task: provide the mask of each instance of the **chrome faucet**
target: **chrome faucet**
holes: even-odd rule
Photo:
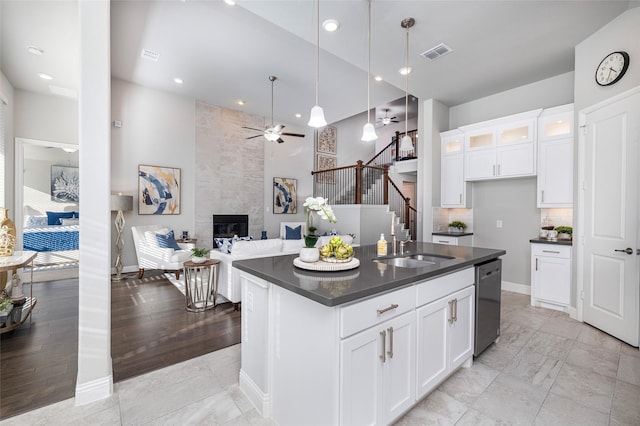
[[[396,237],[395,232],[391,234],[392,238],[392,255],[396,255],[397,253],[396,248],[397,244],[397,240]]]
[[[400,254],[404,254],[404,247],[406,243],[412,242],[414,241],[409,239],[407,240],[400,241]]]

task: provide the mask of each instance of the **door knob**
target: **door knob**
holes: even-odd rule
[[[627,248],[625,249],[615,249],[614,251],[618,252],[622,252],[628,254],[628,255],[632,255],[633,253],[633,249],[631,248]]]

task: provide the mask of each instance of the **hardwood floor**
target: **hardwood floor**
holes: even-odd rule
[[[185,297],[158,271],[146,271],[143,279],[139,280],[134,275],[118,283],[112,283],[112,334],[111,338],[114,381],[119,381],[190,359],[240,342],[240,312],[234,310],[231,303],[218,305],[215,309],[202,313],[190,313],[185,310]],[[34,283],[33,292],[38,301],[34,310],[32,321],[13,331],[0,335],[0,420],[74,396],[77,372],[78,280],[62,280],[48,282]]]

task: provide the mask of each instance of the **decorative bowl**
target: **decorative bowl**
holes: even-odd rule
[[[353,258],[353,256],[351,256],[345,259],[339,259],[335,257],[321,257],[321,260],[330,263],[346,263],[350,262]]]
[[[203,263],[208,259],[205,257],[192,256],[191,259],[192,262],[197,264],[202,263]]]

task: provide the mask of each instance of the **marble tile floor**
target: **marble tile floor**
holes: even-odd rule
[[[396,426],[421,425],[640,425],[640,351],[590,326],[572,320],[565,313],[529,306],[529,296],[503,291],[501,339],[474,361],[472,368],[459,370],[397,422]],[[115,384],[113,396],[105,400],[77,408],[71,399],[1,421],[1,425],[234,425],[274,425],[270,420],[261,418],[238,388],[238,375],[240,364],[240,345],[235,345],[200,357]]]

